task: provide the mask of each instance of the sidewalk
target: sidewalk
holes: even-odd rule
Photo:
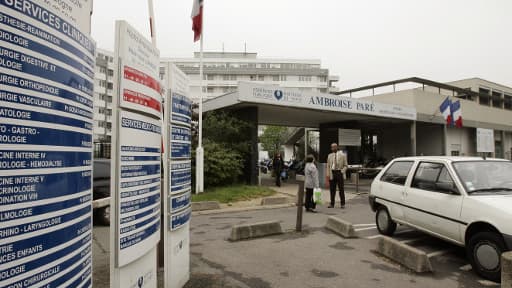
[[[298,188],[299,186],[296,180],[290,180],[281,183],[281,187],[275,186],[273,178],[268,178],[266,179],[262,179],[262,185],[270,188],[274,190],[279,193],[284,194],[297,199]],[[346,202],[354,198],[359,195],[363,194],[368,193],[369,189],[370,181],[361,181],[361,184],[359,188],[360,194],[356,193],[356,186],[348,181],[345,184],[345,194]],[[322,203],[326,204],[330,202],[330,193],[329,189],[322,188]],[[336,200],[336,205],[339,205],[339,195],[337,191]]]

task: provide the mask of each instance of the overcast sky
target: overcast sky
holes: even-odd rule
[[[204,32],[205,51],[221,51],[224,43],[225,51],[243,51],[246,42],[248,52],[257,52],[261,58],[308,58],[321,59],[323,67],[330,69],[330,73],[341,77],[338,86],[344,89],[407,77],[417,76],[443,82],[473,77],[479,77],[512,87],[512,0],[313,0],[308,1],[288,0],[205,0]],[[164,57],[191,57],[199,48],[199,42],[193,43],[190,16],[193,0],[154,0],[158,47]],[[114,21],[121,19],[126,20],[149,37],[147,0],[94,0],[92,34],[100,49],[114,50]]]

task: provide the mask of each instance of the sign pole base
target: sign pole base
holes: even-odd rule
[[[195,192],[196,194],[203,193],[204,191],[204,151],[203,147],[198,147],[196,150],[196,188]]]

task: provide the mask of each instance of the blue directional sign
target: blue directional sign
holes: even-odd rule
[[[169,223],[170,227],[169,227],[171,231],[177,230],[178,229],[184,225],[190,220],[192,210],[193,209],[189,208],[185,210],[184,211],[173,214],[171,214]]]
[[[191,155],[191,144],[189,143],[175,142],[171,142],[171,158],[174,159],[190,159]]]
[[[170,137],[169,169],[168,178],[169,203],[168,207],[170,216],[169,223],[171,231],[178,229],[187,223],[190,218],[190,213],[184,213],[190,210],[190,199],[192,179],[191,150],[191,142],[192,138],[191,127],[191,118],[192,114],[191,105],[191,101],[188,97],[172,91],[170,105],[170,127],[169,131]]]
[[[191,100],[187,97],[174,92],[172,93],[171,122],[176,124],[180,124],[186,126],[190,125],[191,121],[191,116],[192,112],[191,107]]]
[[[92,0],[77,1],[70,0],[54,1],[25,0],[21,1],[0,1],[0,266],[0,287],[91,287],[92,237],[91,209],[92,193],[92,163],[93,91],[96,45],[89,35],[90,18]]]
[[[187,192],[179,195],[173,196],[169,198],[170,200],[169,206],[171,207],[172,211],[178,212],[179,211],[190,206],[191,200],[191,190]]]

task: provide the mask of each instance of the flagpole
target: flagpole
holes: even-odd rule
[[[152,42],[152,43],[156,48],[156,30],[154,20],[155,19],[154,15],[154,11],[153,0],[148,0],[149,18],[150,26],[150,30]]]
[[[201,24],[200,47],[200,69],[199,73],[200,81],[199,104],[199,120],[198,143],[198,147],[196,151],[196,194],[204,192],[204,150],[202,144],[203,105],[203,49],[204,23],[204,1],[202,4],[203,13],[201,15]]]

